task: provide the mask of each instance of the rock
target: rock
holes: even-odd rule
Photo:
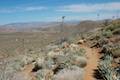
[[[77,44],[82,44],[86,41],[84,40],[82,40],[82,39],[78,41]]]
[[[114,61],[115,63],[120,64],[120,56],[119,58],[115,58]]]

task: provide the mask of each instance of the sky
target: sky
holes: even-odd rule
[[[65,21],[73,21],[90,20],[95,20],[108,19],[115,18],[120,16],[120,0],[0,0],[0,24],[16,23],[19,22],[30,22],[39,21],[44,22],[61,21],[61,16],[66,16],[65,19]]]

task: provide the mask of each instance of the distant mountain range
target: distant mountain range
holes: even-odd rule
[[[61,24],[63,23],[59,22],[29,22],[25,23],[14,23],[2,25],[0,27],[0,32],[20,32],[24,31],[31,32],[48,31],[60,31],[61,29]],[[84,21],[80,21],[82,22],[77,21],[73,21],[65,22],[64,25],[64,29],[63,27],[64,31],[72,33],[73,32],[79,32],[77,31],[81,32],[84,32],[89,30],[93,30],[100,27],[102,25],[103,25],[104,20],[99,21],[95,21],[88,20]]]
[[[10,32],[24,31],[32,31],[30,30],[34,31],[33,30],[35,31],[35,29],[41,30],[45,28],[52,27],[54,27],[61,26],[61,22],[28,22],[24,23],[13,23],[2,25],[0,25],[0,32],[7,32],[5,31]],[[67,22],[64,24],[69,25],[75,25],[79,23],[77,22]]]

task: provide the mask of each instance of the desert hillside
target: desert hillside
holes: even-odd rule
[[[0,32],[0,80],[119,80],[120,78],[120,19],[115,19],[117,20],[113,20],[91,21],[83,21],[75,25],[66,25],[64,24],[63,30],[61,33],[61,26],[56,26],[43,28],[41,29],[37,32],[23,31],[19,32],[21,31]]]

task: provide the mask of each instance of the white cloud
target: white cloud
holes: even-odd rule
[[[38,11],[48,9],[46,7],[40,6],[32,6],[28,7],[26,7],[25,6],[24,11]]]
[[[29,6],[25,7],[20,7],[8,8],[0,8],[0,13],[9,13],[18,12],[31,11],[39,11],[47,9],[47,7],[41,6]]]
[[[74,4],[70,5],[60,6],[58,7],[57,11],[68,12],[95,12],[100,10],[109,11],[120,10],[120,2],[112,2],[110,3],[95,4]]]

